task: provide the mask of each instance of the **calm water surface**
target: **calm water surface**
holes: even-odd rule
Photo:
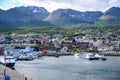
[[[44,57],[41,59],[36,59],[32,61],[18,61],[15,65],[15,69],[19,72],[24,74],[30,77],[34,80],[120,80],[120,57],[107,57],[107,61],[93,61],[85,60],[80,58],[76,58],[72,56],[64,56],[62,57],[57,58],[53,57]]]

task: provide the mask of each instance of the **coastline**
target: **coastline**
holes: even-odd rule
[[[120,53],[114,53],[110,54],[103,54],[106,56],[113,56],[120,57]]]
[[[65,52],[67,53],[62,53],[50,54],[51,53],[42,54],[38,55],[38,58],[41,57],[45,56],[54,57],[66,56],[70,56],[74,55],[75,52]],[[99,54],[103,54],[105,56],[114,56],[119,57],[120,55],[120,53],[97,53]],[[79,52],[82,53],[84,52]]]

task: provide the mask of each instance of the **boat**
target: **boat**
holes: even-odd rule
[[[79,58],[80,56],[80,54],[76,52],[74,55],[74,57]]]
[[[86,53],[81,54],[76,52],[74,55],[76,58],[81,58],[91,60],[103,60],[104,61],[108,59],[103,55],[99,54],[95,53],[97,54],[89,53],[88,52]]]
[[[16,62],[16,58],[15,58],[10,54],[12,54],[12,50],[11,53],[9,48],[3,48],[5,49],[1,48],[0,49],[0,54],[1,52],[0,57],[0,63],[8,67],[13,68],[14,68],[14,66]]]
[[[89,60],[96,60],[96,56],[95,58],[94,54],[90,53],[83,53],[85,54],[81,54],[80,57],[81,58]]]
[[[33,55],[23,55],[19,56],[20,57],[16,60],[27,60],[28,61],[36,59],[35,58],[35,56]]]
[[[13,56],[9,55],[5,55],[7,56],[0,56],[0,63],[7,66],[7,67],[14,68],[14,67],[16,60]]]
[[[104,55],[98,54],[97,53],[93,56],[95,56],[95,58],[99,60],[99,59],[102,60],[106,60],[106,57]]]

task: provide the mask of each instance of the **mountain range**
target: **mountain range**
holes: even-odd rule
[[[119,24],[120,22],[120,8],[118,7],[113,7],[109,9],[105,12],[104,13],[99,11],[91,11],[81,12],[76,10],[70,9],[59,9],[55,10],[51,13],[46,10],[46,9],[42,7],[30,6],[26,6],[28,7],[20,6],[22,7],[18,7],[12,8],[8,10],[4,10],[0,9],[0,26],[2,27],[6,26],[5,27],[13,26],[18,27],[18,26],[23,27],[29,27],[33,26],[31,27],[44,26],[55,26],[55,25],[59,26],[68,25],[85,24],[96,24],[100,23],[100,24],[104,23],[104,24],[108,23],[108,24],[112,22],[113,24],[116,23],[114,24]]]

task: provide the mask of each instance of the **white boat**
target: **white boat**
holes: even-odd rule
[[[80,54],[76,52],[74,55],[74,57],[79,58],[80,56]]]
[[[23,55],[19,56],[20,57],[16,60],[34,60],[35,58],[35,56],[33,55]]]
[[[89,53],[83,53],[85,54],[81,54],[80,57],[81,58],[91,60],[96,60],[95,56],[93,55],[95,54]]]
[[[99,59],[104,60],[106,60],[106,57],[103,55],[97,54],[93,55],[95,56],[95,58],[99,60]]]
[[[6,67],[14,68],[14,67],[16,60],[13,56],[7,55],[5,56],[0,56],[0,62],[4,65],[8,66]]]

